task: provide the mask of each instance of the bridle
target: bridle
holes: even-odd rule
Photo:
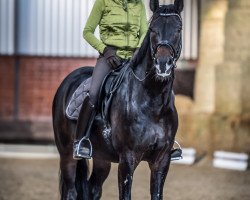
[[[178,42],[177,48],[175,48],[173,44],[169,41],[167,40],[163,40],[158,43],[157,44],[155,49],[152,48],[152,44],[151,47],[151,52],[154,63],[154,66],[156,63],[156,58],[155,56],[157,52],[160,47],[164,46],[170,49],[172,53],[173,63],[173,64],[176,69],[176,63],[180,56],[182,48],[182,36],[181,36]],[[159,17],[160,16],[167,17],[174,16],[178,17],[182,26],[182,19],[180,15],[176,13],[160,13]],[[146,73],[145,77],[141,79],[135,74],[133,70],[132,71],[133,76],[139,81],[142,82],[150,75],[153,70],[152,71],[152,67],[150,71]],[[150,27],[149,30],[151,30]]]
[[[159,42],[158,43],[155,49],[152,48],[152,45],[151,47],[152,57],[154,61],[154,63],[156,62],[156,58],[155,56],[157,52],[160,47],[164,46],[170,49],[172,53],[173,63],[176,68],[176,63],[180,56],[182,48],[182,36],[181,36],[178,42],[177,48],[175,48],[173,44],[171,42],[167,40],[163,40]],[[178,17],[182,25],[182,19],[180,15],[176,13],[160,13],[159,17],[160,16],[167,17],[175,16]]]

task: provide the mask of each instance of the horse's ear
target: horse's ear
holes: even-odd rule
[[[184,7],[184,3],[183,0],[175,0],[174,4],[178,12],[181,13],[182,12]]]
[[[159,7],[159,0],[150,0],[150,8],[152,12],[155,12]]]

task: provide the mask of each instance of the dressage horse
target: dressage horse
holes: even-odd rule
[[[141,161],[148,162],[151,173],[150,187],[151,199],[155,200],[159,200],[163,199],[163,189],[165,180],[169,169],[171,153],[178,126],[178,117],[174,102],[174,94],[172,89],[173,85],[176,62],[180,56],[182,45],[182,20],[180,14],[183,9],[183,0],[175,0],[174,4],[159,6],[159,0],[150,0],[150,7],[153,13],[147,34],[138,53],[129,63],[129,67],[123,79],[121,84],[113,97],[110,109],[110,118],[111,132],[105,133],[105,124],[98,113],[92,126],[90,139],[93,146],[93,171],[90,179],[87,179],[87,167],[86,160],[74,160],[72,156],[72,150],[76,125],[76,121],[66,118],[65,111],[68,103],[71,96],[77,87],[92,74],[93,68],[87,67],[77,69],[68,75],[60,85],[54,98],[53,107],[53,123],[55,140],[60,156],[60,180],[61,200],[79,199],[88,200],[92,199],[96,200],[101,198],[102,190],[102,186],[109,173],[112,161],[118,163],[118,172],[119,200],[130,200],[133,175],[136,168]]]

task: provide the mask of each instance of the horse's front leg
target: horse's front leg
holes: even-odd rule
[[[150,190],[151,194],[151,200],[162,200],[163,198],[163,189],[166,177],[169,169],[170,163],[170,152],[166,153],[165,153],[162,155],[157,157],[159,158],[152,163],[149,162],[149,166],[151,171]]]
[[[118,169],[118,176],[119,194],[119,199],[122,200],[130,200],[131,198],[131,190],[133,178],[134,171],[138,164],[138,162],[136,162],[137,158],[136,160],[135,156],[133,152],[127,152],[120,154],[120,157]]]

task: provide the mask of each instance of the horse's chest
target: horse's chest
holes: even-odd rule
[[[133,146],[133,148],[144,148],[142,149],[148,148],[152,146],[162,147],[166,144],[168,136],[168,131],[166,126],[165,125],[164,127],[162,123],[156,123],[148,119],[144,118],[139,118],[131,123],[129,129],[123,134],[126,134],[126,139],[129,144]]]
[[[124,95],[127,93],[124,91],[123,98],[119,98],[119,101],[117,99],[116,106],[120,102],[123,102],[122,106],[118,106],[113,109],[112,122],[113,122],[112,127],[113,138],[116,143],[123,146],[129,146],[129,148],[138,149],[147,149],[153,146],[161,147],[165,146],[169,139],[171,134],[169,130],[171,130],[170,126],[166,122],[166,117],[162,114],[164,110],[163,102],[159,100],[152,101],[146,94],[140,95],[133,93],[129,95]]]

